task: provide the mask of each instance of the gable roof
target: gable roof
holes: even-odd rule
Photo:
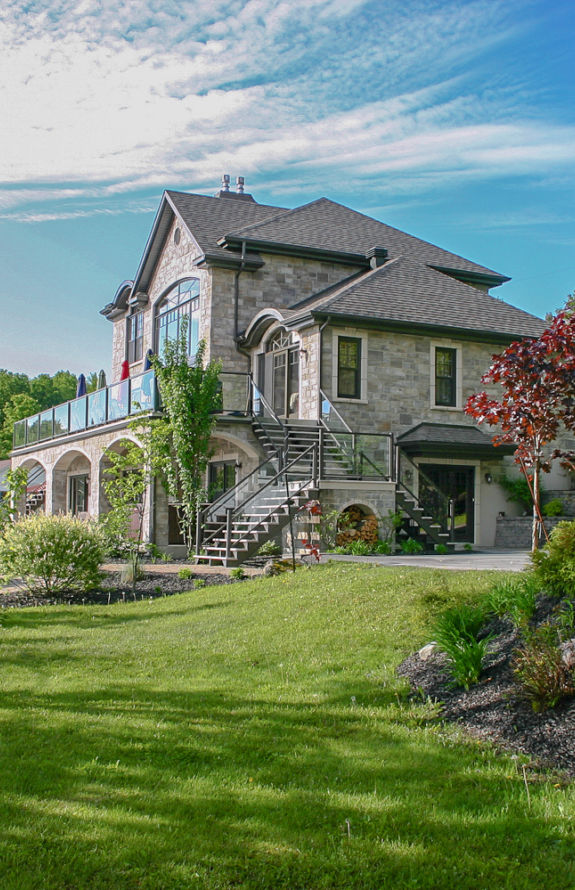
[[[447,270],[466,280],[482,280],[492,286],[508,281],[508,277],[392,227],[322,196],[322,198],[289,211],[277,214],[262,222],[256,222],[228,232],[222,242],[231,247],[237,247],[244,240],[255,249],[291,248],[295,253],[299,250],[308,250],[336,254],[366,263],[369,251],[375,247],[385,248],[390,259],[403,255],[415,256],[422,262],[435,268]]]
[[[437,329],[459,331],[464,330],[495,338],[499,335],[508,338],[540,335],[545,326],[542,320],[494,297],[489,294],[426,265],[410,257],[401,256],[336,288],[311,297],[291,305],[291,324],[306,314],[334,318],[352,318],[369,322],[384,322],[395,327],[432,327]]]

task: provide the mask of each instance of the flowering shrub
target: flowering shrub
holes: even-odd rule
[[[85,590],[97,585],[101,577],[100,566],[104,557],[104,540],[99,527],[69,516],[47,516],[43,514],[35,514],[6,528],[0,542],[0,580],[7,581],[15,580],[32,593],[48,595],[67,590]]]

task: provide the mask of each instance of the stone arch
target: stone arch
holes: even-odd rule
[[[378,519],[376,509],[366,503],[359,503],[355,501],[351,501],[339,508],[339,515],[336,542],[338,546],[345,546],[356,540],[361,540],[371,545],[376,545],[378,538]]]
[[[97,512],[94,507],[95,497],[92,462],[88,454],[82,448],[74,447],[62,454],[55,463],[52,470],[51,503],[48,508],[50,513],[65,513],[69,512],[84,518]]]
[[[140,452],[143,466],[144,455],[142,447],[137,438],[129,434],[124,434],[117,437],[106,447],[99,459],[97,485],[98,483],[98,513],[100,516],[108,513],[110,509],[110,503],[105,492],[106,470],[111,464],[108,456],[110,452],[125,453],[127,445],[136,445]],[[146,498],[144,498],[142,504],[134,507],[134,518],[132,525],[137,521],[139,526],[142,509],[146,509]]]
[[[28,473],[26,493],[16,504],[17,513],[28,515],[33,513],[46,511],[47,489],[47,473],[46,468],[43,463],[35,458],[27,458],[19,463],[18,467],[23,469]]]

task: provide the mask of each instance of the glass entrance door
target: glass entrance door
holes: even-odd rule
[[[430,480],[446,497],[454,502],[455,520],[455,540],[461,542],[474,542],[474,505],[475,467],[469,466],[422,464],[421,469]]]

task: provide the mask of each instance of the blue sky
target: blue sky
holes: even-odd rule
[[[575,79],[572,60],[575,8],[571,0],[397,0],[203,0],[110,2],[106,0],[3,0],[0,23],[0,366],[32,374],[67,368],[76,373],[110,367],[111,325],[98,314],[124,279],[134,277],[164,187],[213,194],[224,172],[246,177],[246,189],[261,201],[291,207],[324,195],[513,277],[494,294],[539,316],[558,308],[575,286]]]

